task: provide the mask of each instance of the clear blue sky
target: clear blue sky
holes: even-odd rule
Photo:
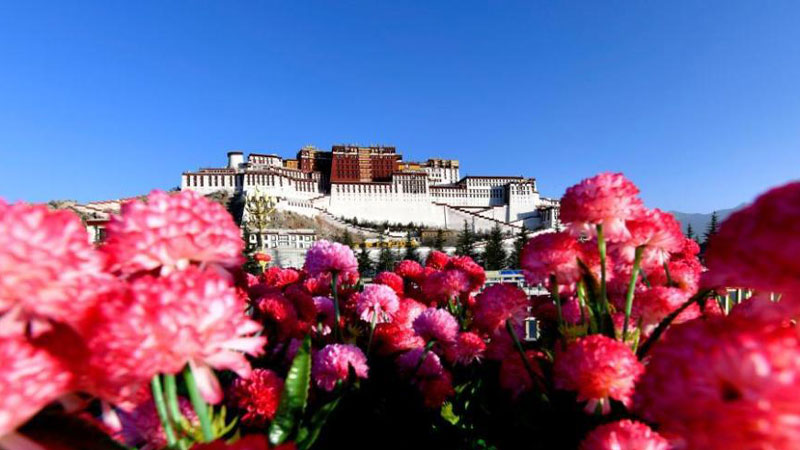
[[[773,185],[800,178],[800,1],[603,2],[511,1],[396,2],[384,1],[152,1],[42,2],[29,0],[0,3],[0,197],[35,201],[70,198],[82,201],[128,196],[177,185],[182,170],[223,165],[227,150],[262,151],[291,155],[305,143],[328,149],[332,143],[395,144],[407,160],[437,156],[461,159],[463,174],[511,174],[537,177],[542,194],[559,197],[566,187],[601,170],[623,171],[640,186],[648,205],[697,213],[738,205]]]

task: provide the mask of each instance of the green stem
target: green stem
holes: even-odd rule
[[[624,323],[623,326],[622,341],[625,342],[627,338],[628,329],[630,316],[632,311],[632,307],[636,282],[638,277],[644,246],[638,246],[635,250],[635,254],[632,271],[628,287],[626,299]]]
[[[605,330],[605,322],[610,312],[607,295],[606,274],[606,243],[604,238],[603,227],[601,223],[596,225],[598,249],[600,257],[601,273],[600,300],[602,305],[603,313],[600,318],[600,326],[601,330]]]
[[[369,356],[370,352],[377,320],[377,312],[374,312],[372,318],[370,325],[370,330],[367,348],[367,356]]]
[[[207,406],[199,391],[192,371],[191,366],[187,366],[183,372],[184,380],[187,388],[191,403],[199,419],[201,426],[203,438],[203,442],[211,442],[214,438],[213,434]]]
[[[564,325],[562,307],[558,290],[558,286],[557,281],[555,275],[551,274],[549,278],[550,283],[551,287],[551,294],[555,303],[557,311],[558,327],[559,330],[562,330]]]
[[[431,349],[435,343],[433,339],[427,343],[415,367],[413,372],[411,373],[411,377],[415,376],[426,358]]]
[[[339,306],[337,286],[338,276],[338,272],[332,272],[331,289],[333,298],[334,308],[334,317],[335,321],[334,326],[334,339],[337,341],[341,341],[340,316],[340,310]]]
[[[513,341],[515,346],[532,381],[538,380],[538,377],[534,371],[530,364],[523,348],[510,320],[506,319],[506,328]]]
[[[165,402],[160,376],[157,374],[151,379],[151,389],[157,412],[166,436],[168,447],[174,447],[176,443],[175,435],[172,426],[168,417],[167,408]]]
[[[651,286],[650,282],[649,281],[643,268],[640,268],[640,273],[643,281],[646,286],[646,287],[650,288]]]
[[[167,411],[169,414],[170,419],[176,426],[180,430],[182,427],[183,417],[180,411],[177,392],[177,385],[175,376],[172,374],[164,374],[164,386],[167,405]]]

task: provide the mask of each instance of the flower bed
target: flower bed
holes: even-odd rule
[[[193,193],[153,193],[144,201],[129,202],[109,225],[107,243],[93,248],[78,216],[36,205],[0,203],[0,447],[5,448],[298,448],[579,448],[588,449],[748,448],[791,449],[800,441],[800,341],[795,321],[800,309],[800,182],[773,189],[723,223],[700,263],[698,244],[682,235],[678,222],[668,213],[645,207],[634,184],[619,174],[599,174],[568,189],[560,206],[565,230],[536,236],[524,246],[520,263],[529,284],[546,286],[551,295],[531,298],[514,285],[485,286],[485,271],[470,258],[432,252],[425,263],[403,261],[364,284],[351,248],[321,240],[309,250],[303,270],[270,267],[267,255],[256,255],[261,273],[245,273],[241,233],[221,206]],[[746,289],[753,295],[732,305],[726,288]]]

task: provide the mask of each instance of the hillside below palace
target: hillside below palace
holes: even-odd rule
[[[323,151],[309,145],[300,149],[295,158],[288,159],[272,154],[249,153],[246,158],[241,151],[228,152],[227,167],[184,172],[181,179],[181,190],[193,190],[206,195],[220,191],[246,199],[251,196],[268,195],[274,199],[276,209],[290,211],[312,217],[321,214],[360,221],[412,223],[425,226],[458,229],[466,223],[475,230],[484,231],[498,225],[505,231],[515,231],[524,224],[529,230],[549,229],[557,227],[559,206],[558,200],[540,196],[535,178],[508,176],[460,176],[459,161],[448,159],[429,159],[424,162],[404,161],[394,146],[380,146],[334,145],[330,151]]]

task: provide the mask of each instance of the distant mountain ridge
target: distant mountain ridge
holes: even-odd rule
[[[675,211],[668,211],[681,223],[684,234],[686,233],[688,224],[691,224],[695,234],[701,237],[706,230],[711,220],[712,213],[687,213]],[[733,208],[716,210],[718,218],[718,223],[722,223],[729,215],[747,206],[747,203],[743,203],[738,206]]]

